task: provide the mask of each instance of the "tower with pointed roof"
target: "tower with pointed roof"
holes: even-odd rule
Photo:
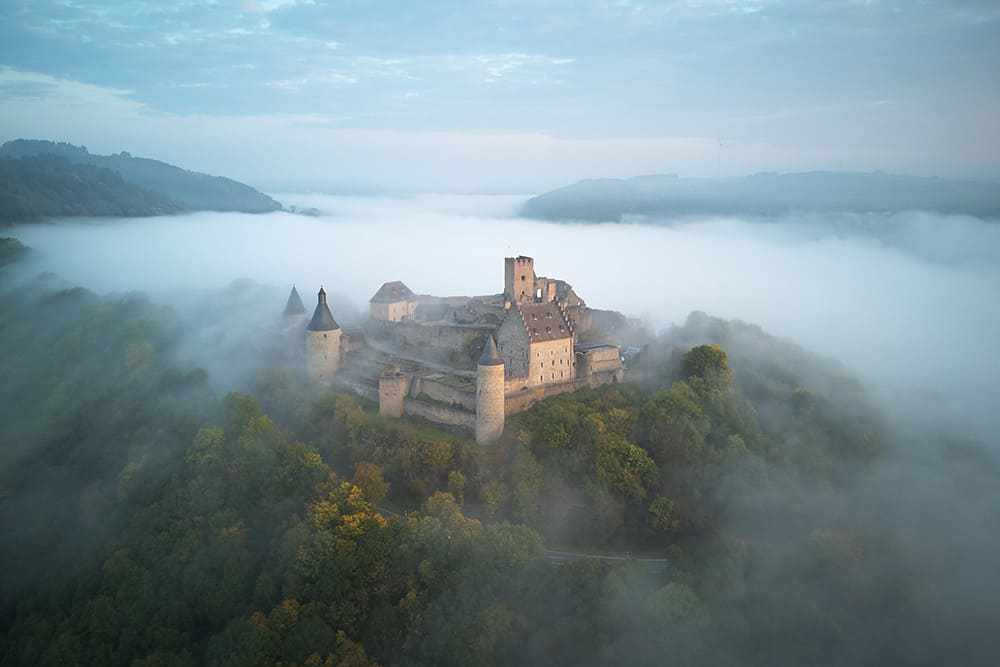
[[[293,285],[287,301],[283,316],[289,317],[294,316],[305,315],[307,312],[299,294],[295,286]]]
[[[491,334],[487,340],[477,366],[476,415],[476,441],[482,444],[492,443],[500,437],[504,429],[505,415],[505,393],[504,362],[498,351],[495,340]]]
[[[321,287],[318,294],[318,302],[306,331],[306,367],[308,375],[314,381],[326,385],[331,384],[340,365],[342,331],[333,317],[328,305],[325,290]]]
[[[293,285],[289,294],[283,314],[284,327],[286,330],[295,329],[299,329],[307,320],[308,313],[295,286]]]

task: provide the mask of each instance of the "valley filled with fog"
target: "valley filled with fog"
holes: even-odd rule
[[[200,213],[162,217],[63,221],[14,227],[11,233],[35,251],[22,270],[27,275],[49,270],[68,282],[104,293],[142,290],[154,298],[182,305],[189,294],[217,290],[246,277],[272,290],[275,300],[249,302],[246,322],[253,327],[279,315],[289,285],[297,285],[310,309],[320,284],[332,293],[336,317],[349,323],[364,312],[367,300],[385,280],[402,280],[417,293],[443,295],[496,293],[502,289],[502,257],[519,254],[534,256],[539,273],[568,280],[589,305],[643,319],[654,331],[682,322],[693,309],[761,325],[766,331],[843,362],[888,404],[913,419],[935,419],[935,428],[955,427],[983,441],[994,433],[995,383],[1000,367],[1000,224],[973,218],[910,212],[864,219],[811,214],[774,220],[715,218],[671,224],[556,224],[517,217],[522,196],[423,195],[407,198],[352,197],[311,194],[277,194],[286,205],[317,209],[317,217],[280,212],[266,214]]]

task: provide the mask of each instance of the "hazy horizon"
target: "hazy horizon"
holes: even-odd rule
[[[12,227],[12,234],[39,252],[25,269],[54,272],[66,281],[102,292],[143,291],[173,304],[182,295],[219,289],[247,277],[274,290],[275,303],[254,305],[259,321],[281,310],[290,285],[296,284],[310,310],[322,284],[342,307],[335,315],[349,323],[366,313],[368,299],[384,281],[401,280],[417,293],[440,295],[492,294],[502,291],[502,257],[523,254],[535,257],[538,273],[568,280],[591,307],[616,310],[645,321],[655,330],[682,323],[692,310],[743,320],[843,363],[893,403],[905,403],[915,418],[947,420],[984,439],[995,426],[990,397],[992,378],[1000,372],[1000,309],[990,297],[1000,286],[1000,230],[994,224],[967,216],[908,213],[878,220],[897,229],[887,240],[868,236],[842,224],[847,218],[829,213],[751,221],[735,216],[715,216],[666,227],[653,224],[558,224],[517,217],[524,196],[427,195],[408,197],[362,197],[275,193],[284,203],[320,209],[319,218],[280,212],[260,215],[204,212],[167,217],[61,221]],[[963,353],[970,348],[986,352],[986,360]]]
[[[4,664],[205,665],[836,665],[998,664],[1000,515],[1000,3],[996,0],[385,0],[6,0],[0,3],[0,140],[33,139],[76,145],[11,144],[0,157],[0,648]],[[510,297],[545,293],[552,302],[517,308],[499,298],[422,302],[385,283],[399,280],[420,296],[482,296],[506,292],[504,257],[533,256],[536,275],[569,282],[573,290],[520,273]],[[584,184],[579,180],[679,176]],[[288,298],[294,284],[306,311]]]
[[[592,1],[539,6],[532,2],[368,6],[294,0],[197,3],[18,1],[0,7],[0,139],[41,138],[86,145],[96,153],[127,151],[272,189],[308,185],[356,191],[538,192],[586,178],[673,172],[688,176],[730,176],[765,171],[871,171],[981,179],[1000,179],[1000,83],[994,73],[1000,68],[1000,7],[985,0],[901,4],[884,0],[816,4],[767,0]]]

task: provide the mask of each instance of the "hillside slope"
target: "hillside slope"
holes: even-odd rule
[[[681,178],[674,175],[653,175],[622,179],[596,179],[583,181],[528,199],[521,212],[528,217],[558,221],[614,222],[630,216],[665,218],[704,215],[774,216],[800,211],[883,213],[918,210],[992,218],[1000,217],[1000,184],[986,181],[966,181],[872,173],[809,172],[784,174],[762,173],[740,178]]]
[[[29,222],[58,217],[83,216],[152,216],[180,212],[182,208],[166,197],[126,182],[119,174],[109,169],[86,164],[75,164],[54,155],[16,159],[0,159],[0,223]]]
[[[116,172],[127,183],[157,194],[171,201],[180,209],[193,210],[232,211],[259,213],[280,210],[282,206],[273,199],[249,186],[231,179],[187,170],[156,160],[134,157],[126,152],[105,156],[91,154],[85,147],[48,141],[19,139],[7,142],[0,148],[0,158],[18,158],[54,155],[73,163],[105,168]]]

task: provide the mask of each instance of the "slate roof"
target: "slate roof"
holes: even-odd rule
[[[573,331],[563,312],[556,303],[548,302],[546,303],[522,304],[518,306],[526,329],[529,335],[530,342],[542,342],[572,337]]]
[[[498,350],[494,337],[492,335],[488,337],[483,349],[483,351],[477,363],[484,366],[501,365],[505,362],[500,356]]]
[[[415,300],[415,295],[405,284],[400,281],[392,281],[384,284],[381,287],[370,300],[371,303],[392,303]]]
[[[307,328],[309,331],[329,331],[336,330],[340,328],[338,324],[334,319],[327,303],[325,290],[321,287],[318,296],[318,302],[311,320]]]
[[[302,301],[297,289],[293,286],[289,295],[284,312],[284,316],[289,316],[305,314],[307,312]]]

